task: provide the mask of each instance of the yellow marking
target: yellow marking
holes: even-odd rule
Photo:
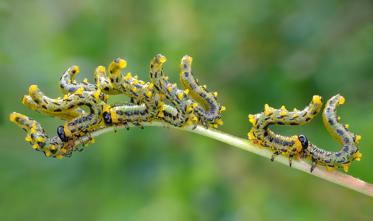
[[[264,109],[264,114],[267,116],[273,113],[272,110],[272,108],[267,104],[265,104]]]
[[[154,85],[153,83],[150,83],[148,86],[149,89],[153,89]]]
[[[151,96],[152,98],[152,92],[151,91],[147,91],[146,94],[146,96],[150,98]]]
[[[216,97],[218,96],[218,92],[213,92],[213,96]]]
[[[59,154],[58,154],[54,157],[57,159],[62,159],[63,157],[63,155]]]
[[[302,145],[298,137],[299,136],[292,136],[291,138],[294,142],[294,146],[296,149],[297,153],[300,153],[302,150]]]
[[[298,112],[300,111],[296,108],[294,108],[293,110],[294,112]]]
[[[63,148],[62,147],[60,151],[65,154],[66,152],[67,154],[67,149]]]
[[[207,89],[207,85],[205,85],[201,86],[205,89]]]
[[[44,152],[46,156],[46,157],[50,157],[52,154],[49,150],[45,150]]]
[[[184,92],[187,96],[189,93],[189,89],[185,89]]]
[[[29,88],[29,94],[31,95],[37,93],[37,92],[39,89],[37,85],[31,85]]]
[[[136,75],[134,81],[133,79],[133,84],[138,84],[139,82],[140,81],[136,79],[137,77]]]
[[[127,65],[127,61],[123,59],[120,59],[119,62],[118,66],[120,69],[124,69]]]
[[[51,150],[56,150],[58,148],[54,145],[52,145],[48,148]]]
[[[254,134],[253,135],[253,131],[250,131],[248,134],[248,139],[251,140],[255,140],[256,138]]]
[[[86,78],[84,78],[83,82],[86,83],[88,83],[88,79]]]
[[[351,164],[343,164],[343,168],[344,172],[348,172],[350,165]]]
[[[173,89],[172,86],[170,86],[166,89],[170,92],[172,92]]]
[[[340,96],[338,102],[340,105],[344,104],[345,102],[345,98],[342,96]]]
[[[32,145],[32,148],[36,150],[37,149],[39,148],[38,143],[37,145],[36,143]]]
[[[349,124],[346,124],[344,125],[347,130],[349,128]]]
[[[162,55],[158,55],[158,59],[161,64],[165,63],[167,61],[166,57]]]
[[[196,103],[192,103],[192,107],[194,110],[197,106],[198,108],[198,104]]]
[[[217,119],[216,121],[216,125],[219,126],[223,125],[223,120],[221,119]]]
[[[158,117],[159,117],[163,118],[164,116],[164,114],[162,110],[158,113]]]
[[[95,94],[93,94],[97,102],[98,99],[99,100],[101,92],[101,90],[99,89],[95,92],[93,93]]]
[[[337,119],[339,122],[341,119],[341,117],[338,116]]]
[[[101,66],[98,66],[96,70],[98,71],[96,72],[105,73],[106,72],[106,68],[105,67],[100,65]]]
[[[18,123],[16,121],[17,115],[20,115],[18,113],[14,112],[10,114],[9,119],[12,123],[13,122]]]
[[[281,106],[280,112],[280,116],[286,116],[287,114],[287,110],[285,106],[283,106],[285,105]]]
[[[67,94],[65,94],[63,98],[64,100],[68,99],[69,95]]]
[[[82,95],[84,90],[84,87],[83,86],[81,87],[77,90],[76,90],[75,94],[80,95]]]
[[[334,167],[326,166],[326,170],[330,172],[335,170],[337,168]]]
[[[125,80],[129,81],[132,77],[132,76],[131,72],[128,72],[124,78],[125,78]]]
[[[321,96],[317,95],[314,95],[312,99],[312,101],[314,104],[321,105],[322,104],[322,100]]]
[[[72,66],[70,70],[71,72],[75,71],[74,75],[75,74],[77,74],[81,71],[80,70],[79,66],[73,65],[75,66]]]
[[[111,117],[113,123],[118,123],[118,117],[115,111],[116,110],[111,109],[110,111]]]
[[[252,123],[253,126],[256,126],[257,120],[255,116],[255,115],[250,114],[249,116],[248,114],[248,119],[250,123]]]
[[[70,138],[72,135],[72,134],[67,125],[67,122],[64,126],[64,133],[66,137]]]
[[[295,113],[291,116],[294,118],[300,117],[299,116],[299,114],[297,113]]]
[[[184,94],[182,93],[178,93],[178,95],[177,95],[180,100],[182,100],[184,98]]]
[[[224,112],[226,109],[226,107],[225,106],[221,106],[220,111],[220,112]]]
[[[356,161],[360,161],[362,156],[361,152],[359,151],[356,152],[356,154],[355,152],[353,156]]]
[[[45,138],[43,137],[39,137],[35,140],[38,142],[45,142]]]
[[[135,93],[139,92],[138,91],[138,89],[136,87],[132,87],[132,91]]]
[[[110,105],[105,104],[103,107],[103,112],[109,112],[111,107]]]
[[[25,141],[29,142],[33,141],[32,140],[31,136],[27,135],[25,138]]]
[[[356,135],[355,138],[355,143],[357,144],[361,141],[362,137],[361,135]]]

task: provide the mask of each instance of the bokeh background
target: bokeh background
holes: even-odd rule
[[[204,137],[170,129],[156,128],[137,129],[102,135],[82,153],[75,153],[72,158],[63,160],[47,159],[24,142],[24,132],[8,121],[9,112],[18,111],[40,120],[50,134],[54,134],[59,121],[29,110],[19,102],[30,84],[36,84],[51,97],[59,97],[58,79],[65,69],[74,64],[81,66],[80,81],[85,77],[92,79],[93,68],[101,64],[106,65],[117,56],[127,58],[128,70],[147,80],[148,63],[157,52],[167,56],[166,71],[174,82],[178,81],[178,68],[181,57],[186,53],[194,57],[193,69],[200,81],[219,92],[219,99],[227,108],[221,130],[244,138],[250,128],[246,115],[261,111],[265,102],[277,107],[283,104],[300,109],[306,105],[315,93],[327,98],[337,93],[343,94],[348,102],[338,110],[343,121],[350,124],[351,129],[364,137],[361,143],[362,161],[353,163],[349,173],[373,183],[373,6],[372,1],[317,0],[313,1],[238,0],[226,1],[209,0],[205,1],[139,0],[126,1],[102,0],[70,0],[60,1],[38,0],[0,0],[0,139],[0,220],[369,220],[373,219],[373,199],[293,169]],[[315,143],[336,151],[340,146],[327,134],[319,117],[307,126],[291,128],[280,127],[275,130],[285,134],[306,133]]]

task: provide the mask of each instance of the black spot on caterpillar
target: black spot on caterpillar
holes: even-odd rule
[[[359,161],[362,155],[359,151],[357,145],[361,139],[361,135],[356,135],[348,130],[348,125],[344,125],[340,123],[336,111],[336,109],[339,105],[344,104],[345,100],[344,97],[338,94],[334,96],[328,100],[325,107],[323,111],[323,122],[328,131],[342,146],[340,150],[335,152],[325,150],[320,148],[313,144],[308,141],[308,145],[305,145],[305,155],[310,158],[312,162],[311,173],[317,165],[322,165],[328,168],[343,168],[345,172],[347,172],[352,161],[357,160]]]
[[[271,125],[301,125],[305,124],[315,117],[320,112],[322,105],[322,101],[320,96],[315,95],[309,105],[300,111],[295,109],[292,111],[287,111],[284,105],[279,109],[274,109],[266,104],[264,108],[264,112],[253,115],[249,115],[249,120],[253,126],[248,135],[249,140],[266,147],[269,147],[274,153],[271,159],[273,161],[275,155],[283,154],[289,156],[289,163],[291,167],[292,157],[298,158],[300,157],[304,148],[298,138],[298,136],[293,136],[289,137],[276,134],[268,128]]]

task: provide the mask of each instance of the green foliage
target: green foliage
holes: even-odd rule
[[[360,146],[363,156],[362,161],[353,163],[349,173],[373,183],[373,143],[373,96],[371,92],[373,83],[373,47],[372,4],[368,1],[287,1],[235,0],[228,3],[223,1],[173,1],[169,0],[137,1],[92,0],[88,1],[4,0],[0,2],[0,93],[0,133],[1,138],[0,157],[0,220],[188,220],[296,220],[363,220],[372,217],[372,199],[360,194],[277,164],[206,138],[173,130],[156,128],[136,129],[103,135],[85,151],[63,160],[47,159],[36,153],[23,141],[24,133],[7,121],[8,114],[16,110],[39,119],[52,135],[59,122],[24,108],[20,101],[29,84],[36,84],[52,97],[61,95],[56,89],[58,78],[67,67],[77,63],[81,68],[80,79],[91,77],[97,64],[107,64],[116,56],[127,58],[131,69],[143,79],[147,79],[148,62],[158,52],[168,57],[166,69],[171,81],[178,82],[178,61],[185,53],[194,57],[194,70],[202,82],[208,82],[209,88],[219,90],[219,99],[228,107],[223,117],[225,124],[221,129],[245,138],[250,126],[247,120],[247,114],[261,111],[265,102],[275,106],[302,107],[314,93],[327,97],[340,92],[346,97],[347,104],[338,110],[343,119],[348,119],[352,130],[363,136]],[[331,139],[318,118],[309,126],[290,129],[278,128],[283,133],[303,132],[323,146],[338,149],[338,145]]]

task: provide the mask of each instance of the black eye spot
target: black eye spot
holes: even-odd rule
[[[112,121],[110,113],[106,112],[103,112],[103,118],[106,125],[112,125]]]
[[[67,142],[68,140],[69,139],[65,136],[64,127],[65,126],[60,126],[58,127],[57,128],[57,134],[60,139],[64,142]]]
[[[301,143],[303,149],[307,148],[309,144],[308,141],[307,137],[304,135],[299,135],[298,138]]]

